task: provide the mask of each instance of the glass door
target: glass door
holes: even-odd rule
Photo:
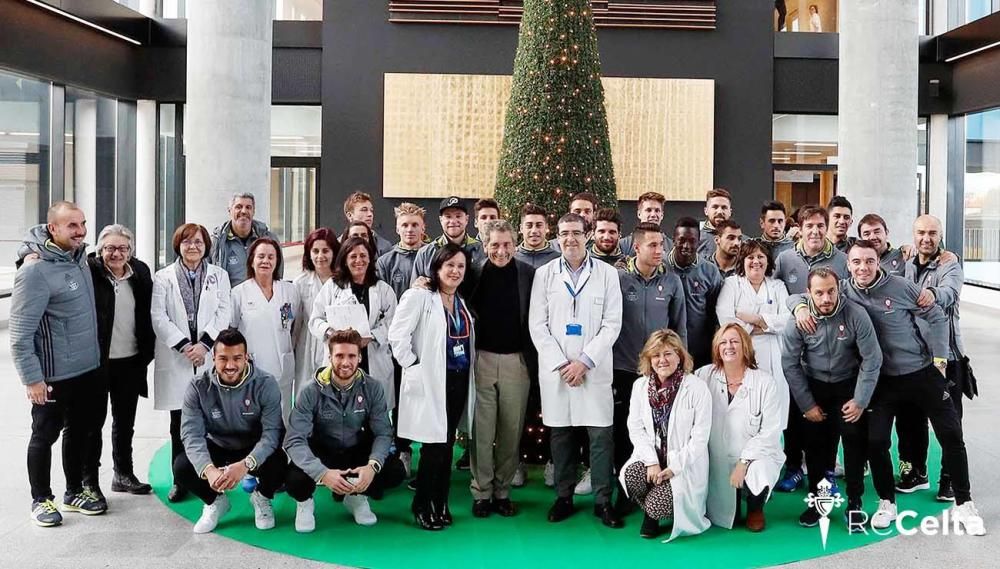
[[[316,224],[317,194],[319,183],[320,161],[319,157],[271,157],[270,210],[269,226],[283,244],[301,243]]]

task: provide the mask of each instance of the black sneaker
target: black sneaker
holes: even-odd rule
[[[896,491],[903,493],[912,493],[919,490],[923,490],[931,488],[926,473],[919,472],[914,468],[905,469],[901,469],[901,473],[900,478],[895,487]]]
[[[101,498],[92,493],[90,489],[85,489],[77,493],[67,493],[64,495],[63,506],[64,511],[80,513],[86,515],[99,515],[105,513],[107,509],[106,502],[102,503]]]
[[[63,519],[61,514],[52,499],[46,499],[44,500],[36,500],[32,503],[31,518],[34,523],[41,527],[51,527],[61,525]]]
[[[183,501],[187,497],[188,491],[180,485],[174,484],[169,491],[167,498],[169,502],[173,503],[177,503]]]
[[[483,499],[481,500],[474,500],[472,507],[472,513],[475,518],[485,518],[489,516],[492,509],[490,500]]]
[[[570,517],[575,511],[572,497],[558,497],[548,512],[548,522],[558,523]]]
[[[849,533],[864,533],[866,524],[868,520],[868,516],[863,512],[863,503],[859,500],[849,500],[844,515],[844,519]]]
[[[408,490],[413,491],[415,492],[417,488],[416,483],[416,478],[413,478],[408,482],[406,486]]]
[[[97,499],[97,503],[105,510],[109,509],[108,508],[108,503],[106,497],[103,493],[100,487],[96,484],[84,484],[84,490],[89,492]]]
[[[955,502],[955,495],[950,478],[942,477],[939,482],[938,489],[936,495],[936,500],[940,502]]]
[[[139,481],[134,474],[122,475],[116,473],[113,478],[111,488],[112,492],[127,493],[138,495],[142,495],[149,494],[152,489],[150,485]]]
[[[813,507],[809,507],[799,516],[799,524],[804,527],[816,527],[821,517],[818,511]]]
[[[469,450],[465,449],[463,453],[458,460],[456,464],[456,470],[469,471],[471,468],[471,460]]]

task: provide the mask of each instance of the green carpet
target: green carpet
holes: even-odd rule
[[[277,527],[269,531],[256,531],[247,495],[238,489],[229,493],[233,508],[216,529],[217,534],[260,548],[299,557],[357,567],[414,569],[449,567],[508,569],[515,567],[564,567],[606,569],[629,564],[663,564],[667,559],[672,566],[718,567],[727,569],[775,565],[827,555],[881,541],[884,537],[847,534],[841,509],[832,514],[827,549],[822,548],[819,528],[801,528],[796,520],[804,508],[805,491],[775,495],[766,507],[767,529],[762,534],[752,534],[741,528],[726,530],[713,527],[701,535],[681,538],[668,544],[639,538],[640,514],[628,516],[624,530],[606,529],[592,514],[592,497],[577,497],[578,514],[561,524],[550,524],[545,516],[555,494],[543,485],[541,468],[532,468],[528,485],[511,494],[520,511],[515,518],[472,518],[468,471],[454,473],[450,500],[456,524],[438,533],[416,529],[409,509],[412,493],[404,487],[392,490],[382,501],[371,501],[379,522],[375,527],[358,527],[342,505],[334,502],[326,489],[316,491],[316,532],[298,535],[294,530],[295,501],[281,493],[274,500]],[[150,482],[165,505],[193,523],[199,517],[202,503],[192,496],[181,504],[169,504],[165,499],[171,481],[168,444],[159,450],[151,463]],[[949,504],[935,503],[932,490],[897,497],[900,510],[913,509],[922,515],[936,514]],[[935,441],[930,451],[931,480],[935,482],[941,456]],[[868,480],[864,508],[871,514],[878,502]]]

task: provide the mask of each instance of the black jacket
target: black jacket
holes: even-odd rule
[[[133,258],[128,263],[134,274],[129,280],[135,299],[135,321],[139,352],[137,356],[139,365],[145,367],[153,360],[155,338],[150,315],[152,288],[152,279],[149,267],[143,262]],[[93,277],[98,327],[98,338],[100,350],[100,358],[102,369],[106,369],[109,357],[115,306],[115,295],[114,286],[109,279],[103,261],[92,252],[87,259]],[[143,388],[140,393],[146,397],[145,375],[142,379]]]
[[[522,354],[529,371],[529,376],[533,381],[537,381],[537,352],[531,339],[528,329],[528,321],[529,305],[535,270],[531,265],[519,259],[515,258],[510,261],[516,265],[520,310],[520,316],[524,338],[526,338],[525,349]],[[477,308],[472,301],[475,297],[475,292],[482,278],[477,278],[474,286],[470,291],[469,295],[464,297],[469,299],[471,309],[474,317],[478,319]],[[481,276],[488,259],[483,259],[475,265],[476,274]]]

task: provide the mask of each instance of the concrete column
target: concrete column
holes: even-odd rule
[[[838,193],[852,201],[856,219],[868,212],[877,212],[885,218],[894,242],[905,240],[918,209],[917,166],[918,0],[842,0],[840,4],[840,24],[839,147],[840,157]]]
[[[928,212],[941,220],[943,233],[947,236],[948,210],[949,166],[949,118],[947,114],[930,115],[928,123],[928,144],[929,148],[928,165],[929,175],[927,180],[929,191]],[[949,8],[947,2],[938,1],[933,3],[929,26],[930,35],[935,36],[948,32],[949,27]]]
[[[93,99],[78,99],[74,102],[73,155],[73,191],[72,200],[83,211],[88,222],[88,235],[85,242],[92,244],[96,243],[97,234],[101,229],[96,218],[97,200],[97,101]]]
[[[186,170],[185,201],[187,221],[203,224],[210,229],[228,219],[225,209],[233,192],[252,192],[256,195],[257,218],[267,222],[269,210],[270,121],[272,52],[271,0],[215,0],[188,3],[187,54],[187,107],[185,119],[185,148]]]
[[[156,193],[157,189],[156,178],[157,152],[157,106],[155,101],[140,99],[137,103],[136,118],[136,161],[135,226],[136,232],[135,255],[154,268],[156,263]]]

